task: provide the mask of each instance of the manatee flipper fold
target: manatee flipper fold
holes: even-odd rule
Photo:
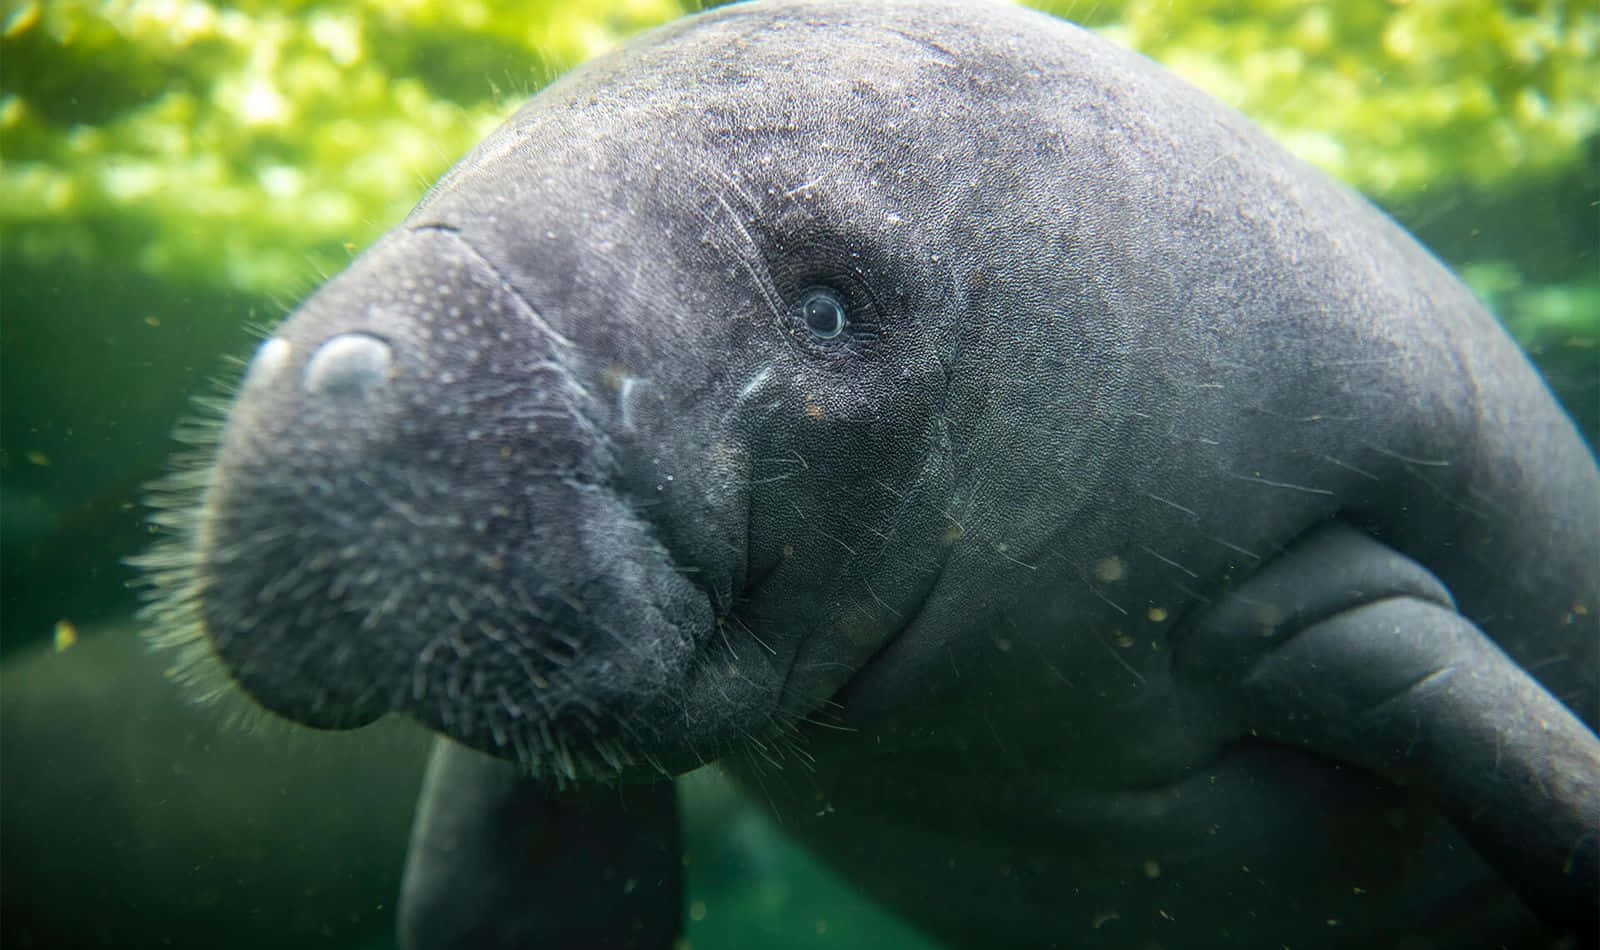
[[[672,946],[680,927],[681,865],[674,785],[670,782],[558,791],[549,783],[523,777],[511,765],[442,738],[435,741],[414,822],[400,898],[400,945],[408,950],[599,947],[664,948]]]
[[[1207,694],[1235,733],[1285,743],[1377,772],[1401,785],[1429,792],[1444,815],[1546,921],[1591,939],[1600,918],[1600,737],[1458,612],[1447,591],[1426,569],[1359,531],[1337,523],[1315,530],[1209,609],[1182,633],[1175,662],[1180,681]]]

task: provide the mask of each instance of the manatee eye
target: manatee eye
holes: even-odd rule
[[[839,296],[833,291],[823,288],[814,288],[805,293],[800,302],[800,314],[810,332],[818,339],[833,339],[843,331],[847,321],[846,309]]]

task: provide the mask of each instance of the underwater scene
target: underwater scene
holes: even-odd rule
[[[378,684],[340,708],[336,686],[283,686],[236,637],[222,662],[245,689],[187,675],[179,621],[197,626],[198,568],[171,549],[171,537],[215,540],[172,496],[198,497],[193,470],[206,464],[231,395],[269,384],[277,351],[254,352],[301,303],[357,260],[429,194],[423,228],[448,243],[482,182],[462,173],[430,194],[429,188],[541,88],[645,31],[714,7],[675,0],[241,0],[0,0],[0,947],[393,947],[409,842],[433,736],[417,720],[486,752],[540,743],[458,715],[370,703]],[[1510,333],[1576,426],[1591,470],[1600,421],[1600,9],[1588,2],[1045,0],[1028,4],[1145,56],[1247,117],[1296,157],[1359,192],[1445,263]],[[784,795],[784,771],[812,769],[803,741],[784,731],[752,766],[696,768],[679,779],[682,949],[1076,945],[996,931],[992,942],[889,908],[942,901],[889,887],[870,894],[794,838],[827,821],[833,805]],[[850,344],[874,358],[904,336],[859,316],[893,300],[779,275],[775,292],[801,300],[789,334],[837,374]],[[334,322],[351,346],[318,352],[303,371],[338,399],[362,399],[398,356],[359,325]],[[633,767],[625,742],[576,756],[548,734],[523,763],[561,780]],[[296,565],[292,545],[237,543],[214,557],[276,559],[278,572],[237,582],[262,604],[327,565]],[[662,421],[648,381],[606,366],[623,430]],[[575,140],[612,115],[601,93],[579,88],[551,141]],[[631,94],[670,97],[684,63],[645,57],[661,74],[596,71]],[[1446,949],[1466,925],[1435,928],[1423,910],[1385,946]],[[1128,947],[1246,946],[1166,922]],[[1120,631],[1093,653],[1142,686],[1148,673]],[[1113,555],[1082,562],[1085,587],[1115,591],[1130,562]],[[755,456],[748,478],[808,485],[806,461],[762,470],[788,447]],[[696,497],[677,541],[693,552],[721,516]],[[607,183],[547,188],[586,222]],[[1596,545],[1591,498],[1549,544]],[[1019,547],[994,544],[985,558],[997,575],[1038,573]],[[1085,946],[1118,945],[1116,912],[1084,916]],[[979,28],[1010,5],[972,0],[948,8]],[[706,255],[767,236],[707,226]],[[1040,905],[997,889],[953,898],[944,918],[966,903]],[[457,610],[445,595],[406,600],[401,613],[430,618]],[[716,640],[744,632],[769,651],[732,606],[715,616]],[[1575,660],[1579,696],[1593,697],[1594,637]],[[1353,360],[1350,377],[1317,384],[1360,402],[1367,377]],[[786,711],[822,733],[858,726],[799,706]],[[1529,439],[1518,472],[1567,464]],[[811,705],[834,710],[844,681],[820,676]],[[690,147],[626,127],[640,154]],[[916,254],[939,263],[939,247],[918,245],[871,265],[888,272]],[[1572,629],[1593,631],[1595,604],[1562,602]],[[998,773],[993,786],[949,791],[955,802],[1011,795]],[[561,294],[591,272],[582,260],[545,280]],[[971,532],[948,515],[928,530],[951,547]],[[975,301],[1004,278],[986,271],[958,283]],[[951,44],[911,37],[931,63],[958,58]],[[774,389],[767,370],[751,369],[737,400]],[[1179,609],[1150,603],[1133,612],[1163,630]],[[1134,854],[1133,876],[1156,881],[1173,868]],[[585,331],[581,321],[541,330],[562,347]],[[369,286],[374,311],[395,307],[382,273]],[[897,134],[923,120],[913,104],[884,121]],[[1172,187],[1206,188],[1210,155],[1194,155],[1195,178]],[[1209,510],[1162,496],[1155,500],[1199,523]],[[806,399],[798,415],[818,421],[844,409]],[[1200,587],[1205,571],[1145,547]],[[1533,946],[1580,946],[1560,926],[1539,938]],[[334,453],[367,437],[361,429],[314,446]],[[307,606],[304,627],[336,629],[338,619]],[[339,654],[348,668],[381,667],[387,658]],[[794,544],[774,544],[771,563],[799,563]],[[598,609],[539,602],[536,617]],[[461,682],[421,684],[415,695],[460,692]],[[667,254],[631,264],[646,284]],[[1318,922],[1338,946],[1341,913]],[[396,598],[412,597],[408,581],[385,576]],[[1428,860],[1474,862],[1447,846]],[[597,601],[630,596],[596,581]],[[795,17],[810,37],[831,24]],[[265,532],[297,530],[263,513]],[[1593,564],[1575,586],[1593,596]],[[1278,487],[1267,471],[1240,478]],[[882,616],[915,613],[881,601]],[[822,53],[797,42],[795,60]],[[700,437],[685,417],[681,443]]]

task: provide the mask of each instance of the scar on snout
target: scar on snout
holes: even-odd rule
[[[745,400],[770,379],[773,373],[772,367],[767,366],[753,376],[741,389],[738,395],[739,400]]]
[[[619,382],[617,399],[620,424],[624,430],[631,430],[634,425],[631,403],[631,398],[636,387],[647,380],[624,374]]]

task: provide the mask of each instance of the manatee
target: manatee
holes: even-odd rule
[[[681,878],[671,776],[719,761],[808,848],[932,936],[960,946],[1481,945],[1592,937],[1597,905],[1600,476],[1594,456],[1515,344],[1439,261],[1364,200],[1289,156],[1246,120],[1142,58],[1061,21],[1016,8],[933,1],[782,0],[736,5],[677,21],[569,74],[537,95],[453,168],[402,223],[302,304],[258,349],[188,503],[172,500],[176,536],[149,559],[164,636],[284,718],[344,730],[398,712],[439,732],[414,827],[399,916],[408,946],[668,946],[679,930]]]

